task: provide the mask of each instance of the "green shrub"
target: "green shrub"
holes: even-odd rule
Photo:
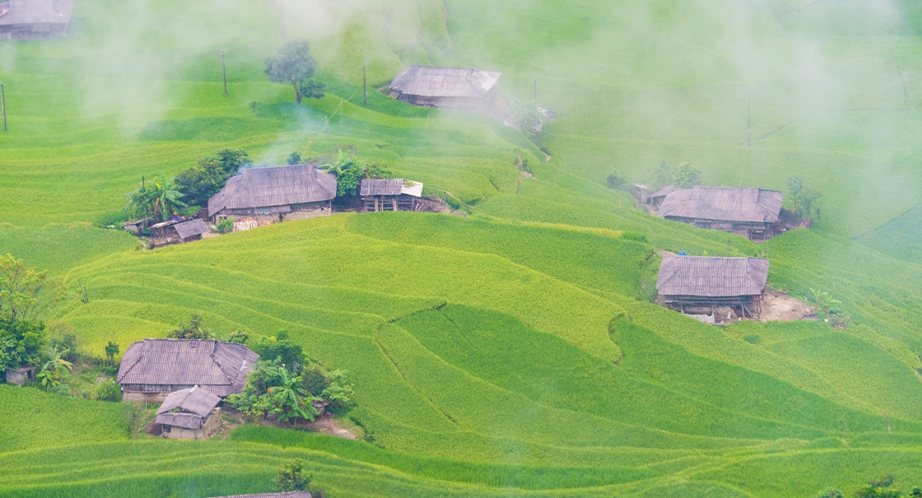
[[[215,226],[217,231],[222,234],[230,233],[233,231],[235,219],[231,216],[222,218],[217,222]]]

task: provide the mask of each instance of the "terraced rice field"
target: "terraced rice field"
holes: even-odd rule
[[[315,359],[350,372],[358,405],[345,416],[365,431],[358,442],[298,431],[243,426],[224,439],[194,442],[130,437],[120,406],[0,385],[0,496],[209,496],[270,491],[277,466],[299,456],[329,496],[681,496],[770,497],[811,496],[830,486],[849,494],[869,480],[890,473],[903,491],[922,484],[922,267],[916,258],[922,183],[919,110],[922,106],[922,12],[913,2],[697,1],[458,2],[436,0],[287,4],[280,35],[277,3],[76,0],[68,39],[0,44],[0,81],[5,82],[10,130],[0,135],[0,248],[50,272],[71,291],[47,321],[71,327],[88,353],[102,358],[104,344],[159,337],[195,312],[221,337],[240,329],[257,338],[284,330]],[[143,252],[129,234],[110,228],[140,177],[175,174],[222,147],[245,148],[258,163],[279,164],[295,149],[307,155],[353,145],[361,158],[387,163],[394,173],[452,193],[467,217],[416,213],[337,214]],[[821,218],[811,230],[792,231],[758,245],[741,238],[650,218],[628,196],[603,184],[614,169],[633,181],[650,181],[660,161],[698,165],[706,183],[785,189],[793,174],[824,193]],[[770,284],[807,300],[813,288],[829,291],[851,322],[842,330],[820,321],[709,326],[648,303],[660,250],[693,254],[763,256],[771,260]],[[366,108],[361,99],[361,61],[377,89],[405,65],[419,63],[494,68],[503,71],[502,95],[531,97],[537,77],[538,104],[558,111],[538,146],[494,117],[408,107],[371,88]],[[328,96],[295,106],[291,88],[267,82],[261,66],[288,36],[310,39]],[[229,97],[221,92],[219,48],[227,49]],[[750,147],[745,144],[748,100],[753,101]],[[522,154],[534,176],[521,176],[514,162]],[[75,292],[86,285],[87,303]]]

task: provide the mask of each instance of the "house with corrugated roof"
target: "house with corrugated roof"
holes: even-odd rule
[[[374,212],[383,211],[396,211],[400,210],[415,211],[419,205],[418,200],[422,197],[423,183],[398,178],[396,179],[363,179],[360,184],[359,194],[365,204],[365,210]]]
[[[242,392],[246,384],[246,378],[260,356],[243,344],[229,343],[212,340],[182,339],[147,339],[130,345],[124,353],[116,379],[122,388],[124,401],[162,402],[169,393],[197,386],[220,397]]]
[[[286,166],[254,168],[245,169],[239,174],[230,178],[222,189],[208,200],[208,216],[213,221],[229,216],[249,216],[257,219],[264,218],[269,221],[281,221],[330,214],[332,210],[332,202],[337,192],[337,182],[334,175],[318,170],[314,164],[301,164]]]
[[[662,259],[656,286],[660,297],[666,306],[681,312],[698,313],[704,311],[716,314],[716,308],[729,306],[737,310],[739,316],[759,317],[768,275],[769,263],[766,259],[746,257],[715,257],[667,256]]]
[[[157,416],[154,423],[163,437],[176,439],[205,439],[211,437],[221,424],[221,409],[217,407],[221,401],[220,397],[205,389],[194,387],[172,392],[165,397],[164,401],[157,411]]]
[[[495,86],[501,75],[500,72],[488,70],[467,68],[453,68],[418,66],[412,66],[399,73],[389,86],[390,95],[394,98],[418,106],[485,111],[491,110],[495,97]]]
[[[753,240],[765,240],[775,234],[783,201],[783,194],[778,191],[749,188],[695,186],[691,188],[678,188],[667,192],[659,204],[658,213],[663,218],[693,225],[702,228],[732,232]]]
[[[10,0],[0,3],[0,40],[25,40],[63,37],[67,34],[72,8],[72,0]]]

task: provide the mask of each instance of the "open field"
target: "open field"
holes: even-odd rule
[[[11,253],[61,279],[70,293],[46,319],[76,332],[86,353],[102,358],[104,345],[161,336],[196,312],[219,337],[241,329],[257,339],[284,330],[315,359],[350,373],[358,405],[345,416],[364,428],[363,442],[264,427],[242,427],[223,440],[189,442],[130,438],[120,406],[0,385],[0,496],[202,496],[268,491],[277,466],[292,458],[304,458],[318,485],[334,496],[680,496],[773,497],[810,496],[830,486],[849,494],[870,479],[891,473],[903,491],[922,484],[922,265],[919,261],[919,207],[922,202],[922,64],[922,11],[914,2],[700,1],[695,2],[582,0],[571,2],[421,0],[287,3],[281,35],[276,3],[77,0],[69,38],[39,42],[0,42],[0,81],[5,82],[10,130],[0,134],[0,253]],[[451,191],[467,217],[414,213],[338,214],[144,252],[125,232],[108,228],[141,178],[175,174],[222,147],[243,148],[260,164],[279,164],[294,150],[313,155],[352,145],[363,160],[385,162],[396,175],[424,182],[430,192]],[[793,174],[824,193],[821,216],[813,229],[787,233],[763,244],[649,217],[626,194],[603,185],[614,169],[632,181],[650,181],[660,161],[698,165],[705,183],[783,189]],[[824,322],[740,323],[718,329],[648,303],[661,250],[699,255],[764,256],[771,261],[769,284],[809,301],[812,289],[830,292],[849,324],[840,330]],[[361,104],[361,63],[375,89],[415,62],[500,69],[502,95],[530,98],[537,77],[538,105],[558,110],[539,146],[492,117],[409,107],[370,88],[367,108]],[[262,63],[287,37],[310,39],[328,95],[297,106],[290,86],[267,82]],[[229,97],[222,96],[219,48],[227,49]],[[514,163],[521,153],[534,177],[521,176]],[[746,147],[747,105],[752,100],[752,142]],[[79,285],[86,285],[88,303],[76,297]]]

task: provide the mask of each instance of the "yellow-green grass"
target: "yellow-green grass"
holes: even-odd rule
[[[161,1],[138,19],[134,2],[80,2],[68,39],[0,45],[0,79],[6,83],[11,130],[0,135],[0,219],[0,248],[61,276],[72,293],[52,318],[71,327],[95,356],[110,339],[121,344],[163,334],[195,312],[221,337],[239,328],[256,337],[286,330],[313,358],[351,373],[358,405],[348,416],[361,423],[369,440],[354,442],[254,428],[214,442],[128,441],[112,405],[57,398],[22,389],[24,406],[46,407],[35,423],[69,410],[105,412],[81,417],[93,427],[26,441],[14,438],[43,433],[23,418],[0,426],[0,440],[21,441],[15,453],[0,452],[0,496],[200,496],[267,491],[276,466],[294,456],[306,457],[319,485],[340,496],[689,496],[806,496],[833,485],[847,492],[876,475],[893,473],[905,489],[916,476],[919,439],[920,267],[902,248],[878,247],[903,261],[883,256],[858,237],[922,201],[917,142],[921,44],[915,36],[922,13],[908,1],[895,2],[901,19],[852,1],[808,5],[804,2],[580,2],[571,3],[422,1],[376,2],[327,18],[290,11],[286,31],[311,40],[329,96],[296,106],[291,87],[266,82],[261,61],[280,46],[275,3],[264,1],[231,8]],[[174,174],[221,147],[244,147],[258,163],[280,164],[293,149],[308,155],[352,145],[363,159],[384,162],[397,174],[452,193],[471,207],[469,219],[410,213],[336,216],[287,224],[149,252],[135,252],[130,236],[89,226],[112,222],[142,175]],[[770,284],[807,298],[811,288],[829,291],[853,322],[843,331],[821,322],[714,328],[634,298],[649,295],[656,250],[715,255],[764,255],[771,260]],[[796,231],[759,245],[743,239],[651,218],[635,207],[629,195],[602,186],[612,169],[646,182],[661,160],[696,164],[708,183],[782,189],[792,173],[826,194],[822,217],[812,232]],[[546,127],[550,163],[521,135],[488,117],[412,108],[371,89],[365,109],[360,87],[362,60],[376,88],[407,64],[427,63],[502,69],[501,94],[526,96],[538,77],[538,104],[563,113]],[[226,47],[230,97],[222,96],[218,49]],[[745,147],[745,106],[752,100],[752,147]],[[512,161],[523,152],[535,177],[521,176]],[[79,282],[87,286],[89,304],[74,295]],[[905,218],[889,233],[913,229]],[[117,442],[85,445],[111,436]]]

